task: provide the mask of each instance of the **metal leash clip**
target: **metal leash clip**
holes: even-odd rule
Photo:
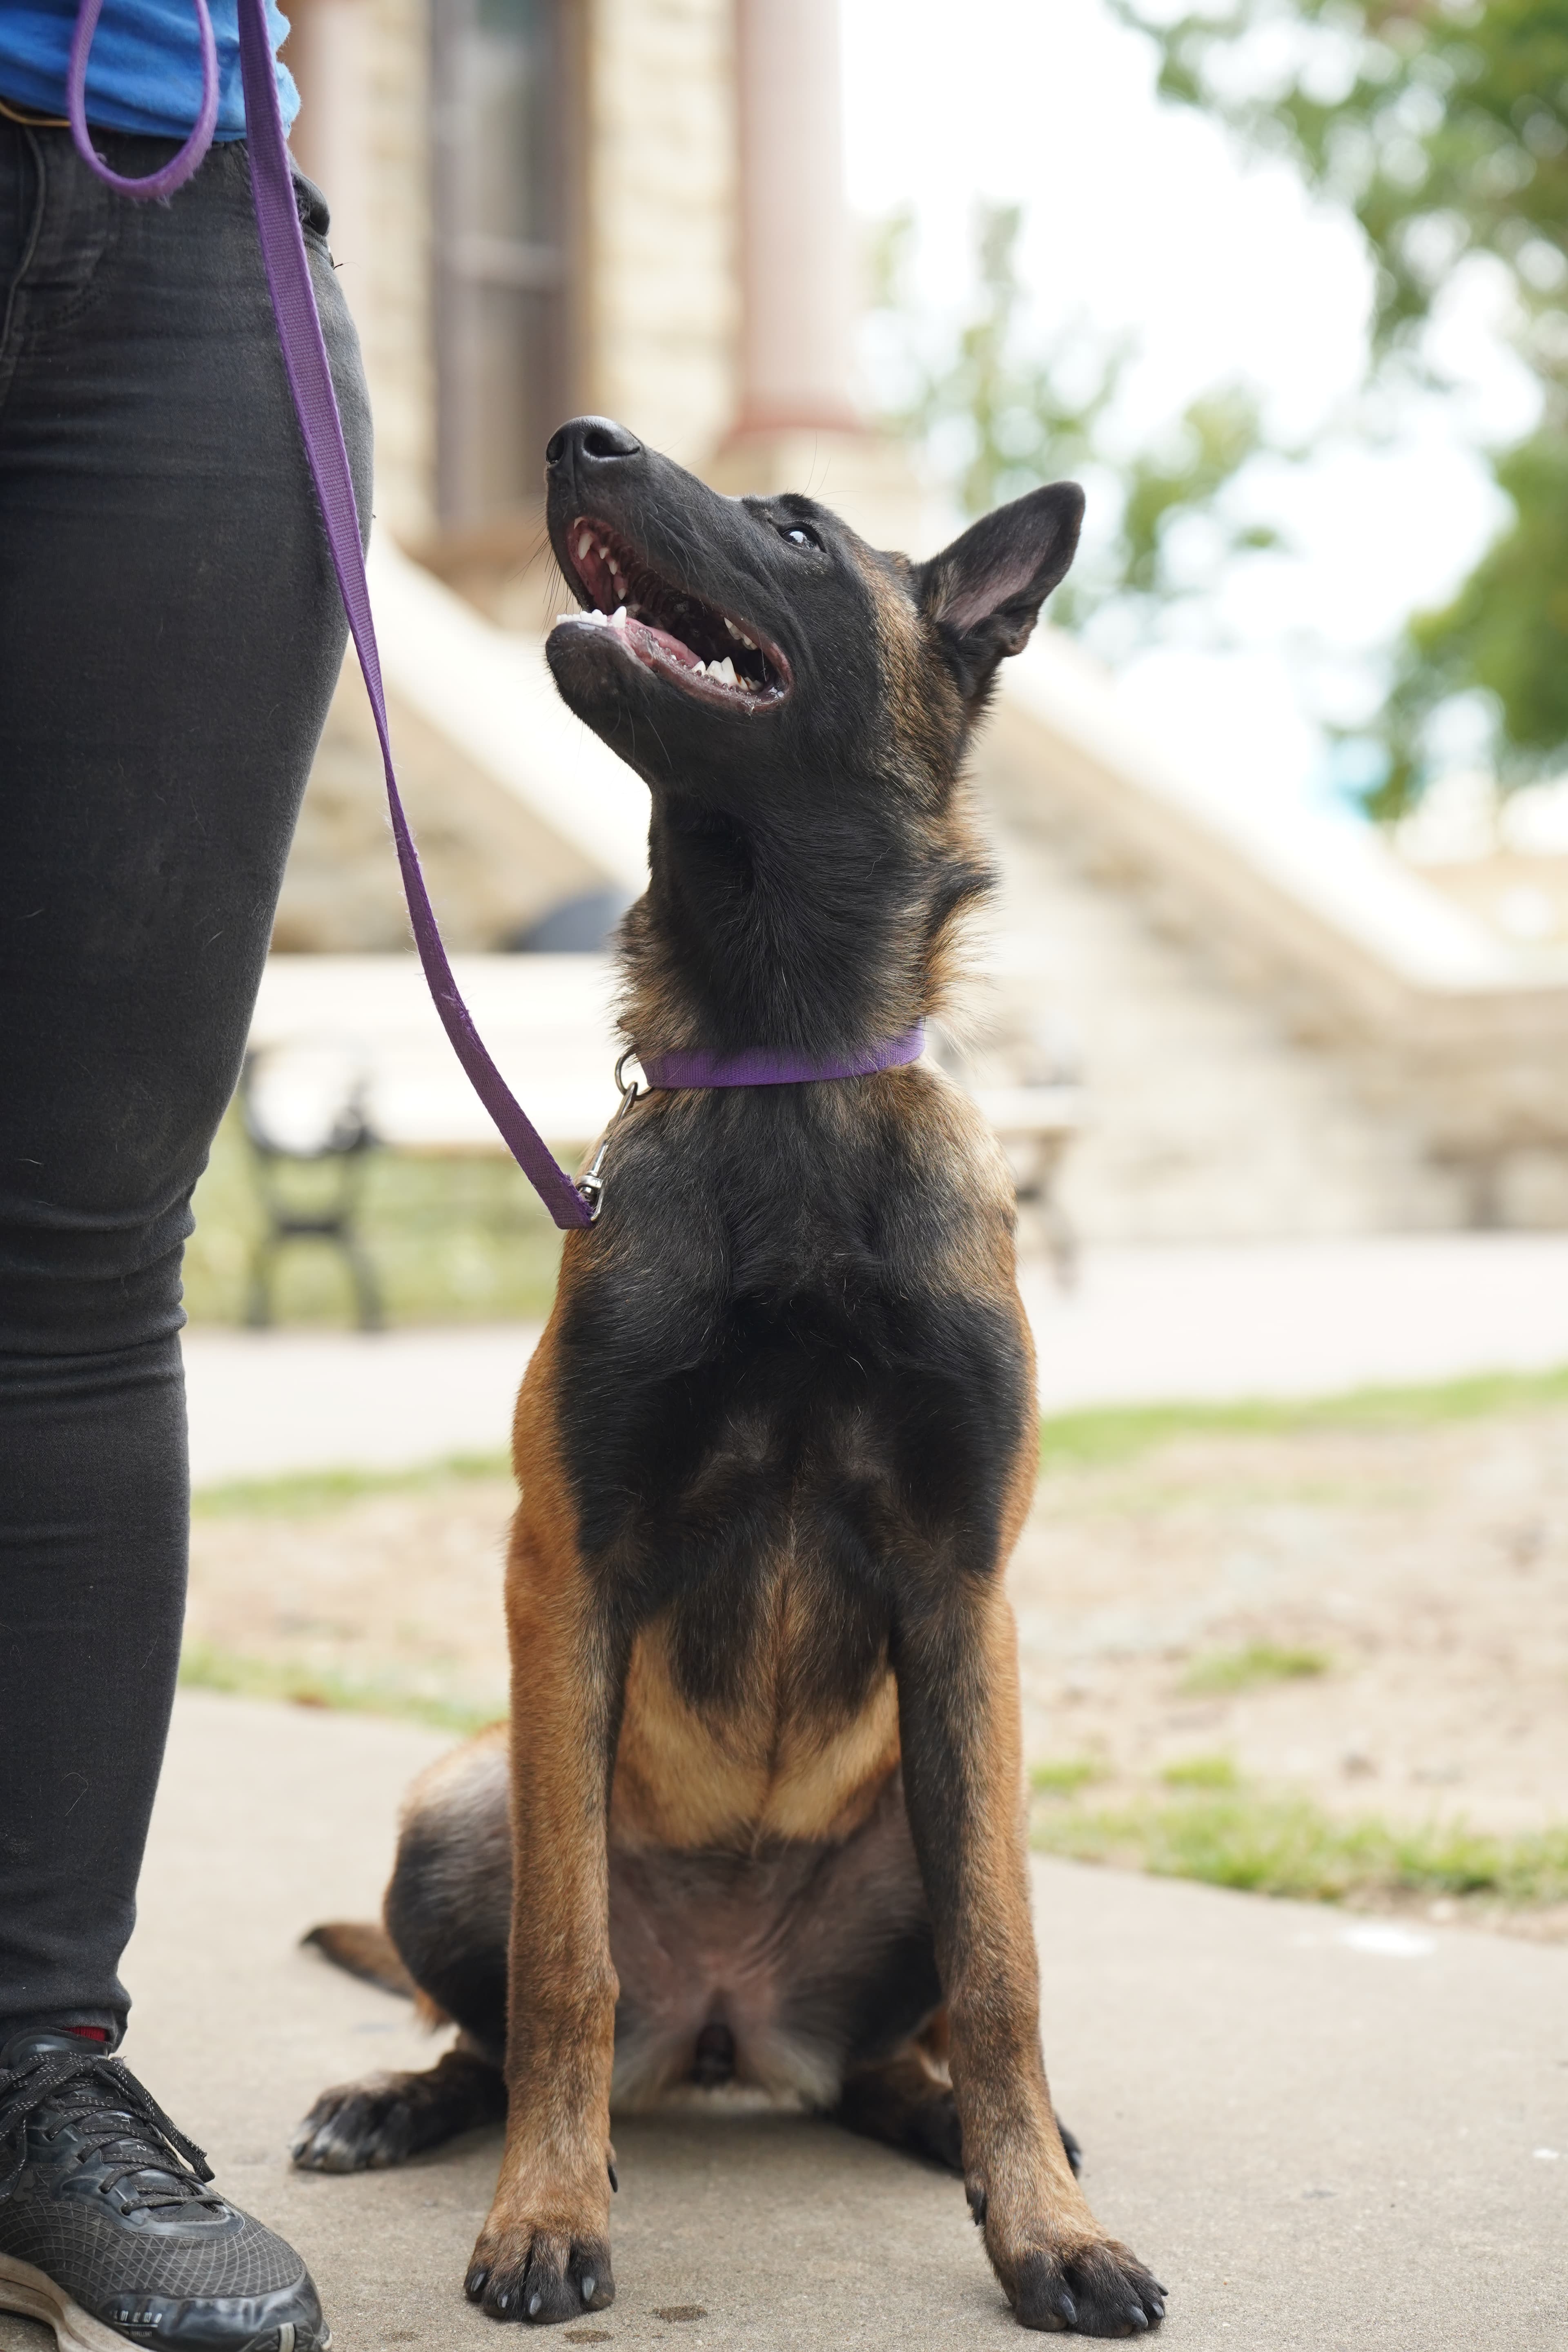
[[[588,1206],[590,1223],[597,1221],[603,1203],[604,1185],[603,1168],[606,1154],[619,1127],[642,1090],[637,1079],[627,1082],[623,1076],[626,1063],[637,1059],[634,1049],[626,1049],[616,1061],[614,1074],[620,1098],[619,1106],[588,1170],[579,1181],[578,1189]]]

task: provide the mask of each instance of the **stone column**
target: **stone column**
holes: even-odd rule
[[[851,231],[845,201],[837,0],[739,0],[737,68],[742,162],[741,181],[742,316],[739,434],[819,429],[853,432],[859,425],[852,395],[854,274]]]
[[[288,0],[291,31],[282,54],[300,87],[301,109],[290,144],[301,168],[323,188],[331,212],[331,247],[359,331],[376,422],[376,515],[405,542],[422,541],[433,522],[435,411],[430,320],[429,22],[426,0]]]
[[[856,233],[845,195],[838,0],[736,0],[742,318],[736,422],[707,470],[715,485],[730,492],[805,490],[835,508],[877,544],[910,546],[922,536],[918,487],[906,450],[866,426],[855,397]]]
[[[334,257],[344,273],[344,292],[357,312],[367,306],[373,213],[370,92],[372,27],[370,0],[294,0],[291,34],[284,55],[300,89],[301,107],[291,143],[301,169],[323,189],[331,211],[331,242]]]

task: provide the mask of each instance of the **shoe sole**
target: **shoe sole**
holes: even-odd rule
[[[133,2340],[89,2314],[45,2273],[11,2256],[0,2254],[0,2309],[43,2323],[53,2330],[61,2352],[122,2352]],[[292,2323],[284,2323],[279,2331],[278,2352],[295,2352],[295,2331]],[[326,2328],[315,2352],[331,2352],[332,2332]]]

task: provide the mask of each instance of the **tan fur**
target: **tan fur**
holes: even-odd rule
[[[954,1846],[959,1876],[952,1907],[937,1917],[940,1960],[947,1995],[948,2061],[963,2126],[966,2181],[973,2197],[984,2200],[985,2241],[994,2264],[1009,2292],[1025,2258],[1037,2250],[1067,2254],[1109,2242],[1072,2174],[1058,2131],[1040,2053],[1037,1960],[1031,1917],[1022,1820],[1023,1785],[1016,1633],[1011,1607],[999,1580],[975,1591],[970,1686],[965,1692],[965,1833]]]
[[[373,1923],[328,1922],[312,1928],[300,1939],[303,1946],[320,1948],[324,1958],[342,1969],[395,1995],[423,2000],[384,1928]]]
[[[563,2267],[573,2241],[607,2242],[610,2086],[617,1983],[610,1958],[605,1795],[612,1706],[608,1675],[595,1649],[592,1613],[556,1427],[554,1356],[562,1301],[569,1293],[572,1256],[569,1244],[555,1310],[522,1383],[514,1426],[514,1458],[521,1496],[509,1554],[506,1597],[514,1695],[510,1755],[515,1818],[529,1827],[514,1844],[507,2060],[508,2129],[498,2189],[475,2251],[477,2262],[496,2263],[533,2247],[535,2258]]]
[[[859,1715],[837,1724],[793,1718],[787,1708],[790,1656],[787,1590],[780,1594],[780,1613],[786,1621],[766,1665],[734,1714],[720,1717],[689,1707],[675,1688],[664,1625],[648,1628],[634,1648],[614,1783],[610,1837],[618,1847],[749,1848],[774,1840],[826,1841],[847,1837],[863,1822],[898,1758],[897,1694],[889,1672]]]

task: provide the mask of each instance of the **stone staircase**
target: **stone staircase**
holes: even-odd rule
[[[1004,1058],[1031,1021],[1078,1049],[1089,1091],[1089,1122],[1066,1186],[1087,1234],[1115,1238],[1235,1238],[1480,1225],[1568,1224],[1568,957],[1521,953],[1430,884],[1353,818],[1267,800],[1248,809],[1180,771],[1123,721],[1111,684],[1067,641],[1047,631],[1014,664],[975,772],[1000,845],[1005,886],[994,991]]]

